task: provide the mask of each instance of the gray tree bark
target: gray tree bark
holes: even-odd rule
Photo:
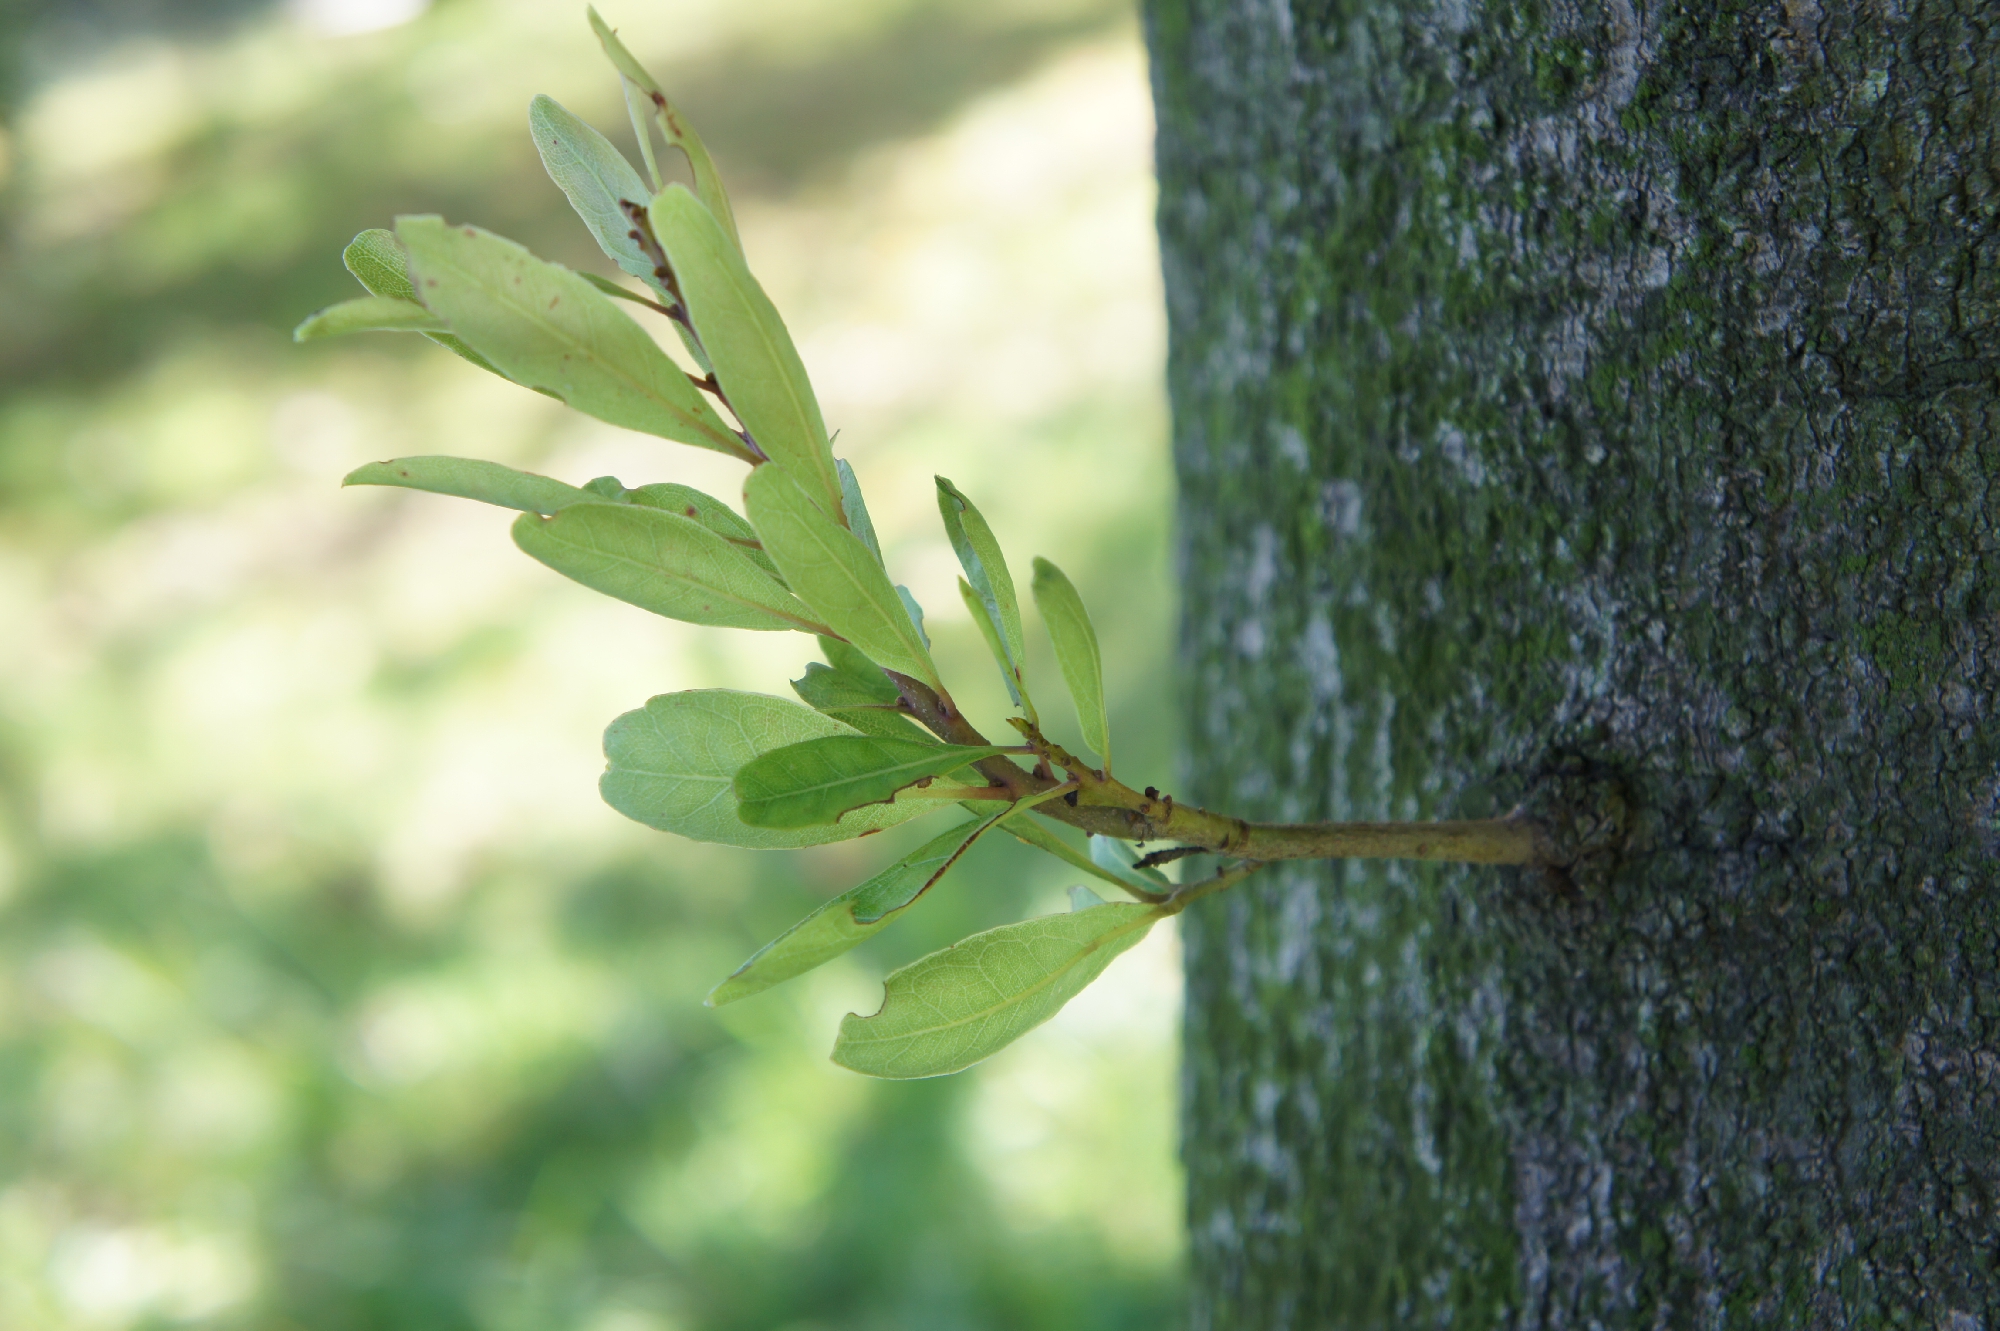
[[[1637,812],[1624,862],[1572,893],[1524,872],[1352,864],[1279,867],[1188,915],[1185,1131],[1196,1328],[1881,1326],[2000,1331],[2000,729],[2000,562],[1989,496],[2000,461],[2000,8],[1939,0],[1474,5],[1470,0],[1150,0],[1180,510],[1190,797],[1261,819],[1465,817],[1623,795]]]

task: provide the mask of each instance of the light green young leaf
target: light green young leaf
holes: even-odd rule
[[[895,590],[909,620],[926,650],[932,645],[926,629],[923,609],[905,584],[896,584]]]
[[[831,900],[751,957],[707,997],[707,1006],[716,1007],[755,994],[825,963],[888,926],[940,880],[977,838],[1010,812],[1012,806],[990,816],[961,824],[924,844],[865,882]]]
[[[1036,557],[1031,591],[1052,641],[1060,667],[1075,706],[1085,743],[1098,754],[1106,774],[1111,768],[1111,754],[1099,642],[1086,608],[1070,579],[1050,561]]]
[[[420,304],[391,297],[369,296],[339,303],[316,312],[298,325],[293,332],[294,341],[300,343],[327,337],[370,331],[437,333],[450,331],[445,323]]]
[[[520,471],[489,461],[442,456],[416,456],[366,464],[347,475],[341,484],[393,486],[470,499],[527,513],[552,514],[569,505],[592,500],[589,492],[546,477]]]
[[[748,518],[789,587],[838,634],[876,664],[941,689],[935,665],[883,568],[856,535],[829,517],[785,470],[769,465],[755,468],[745,482],[744,493]]]
[[[1025,651],[1023,627],[1014,585],[996,538],[978,509],[945,477],[936,476],[937,497],[947,534],[970,584],[985,607],[987,616],[998,630],[1005,655],[1001,659],[1003,674],[1008,675],[1010,694],[1032,722],[1037,717],[1024,678]]]
[[[608,139],[546,95],[537,95],[530,104],[530,132],[546,170],[606,254],[623,271],[647,283],[671,304],[672,297],[656,270],[656,263],[635,235],[634,212],[642,212],[654,192]]]
[[[879,563],[885,563],[877,535],[856,477],[851,467],[845,459],[835,458],[835,465],[842,493],[842,509],[845,523],[862,541]]]
[[[421,303],[409,275],[407,256],[392,232],[373,227],[358,233],[343,252],[343,264],[362,286],[375,296]],[[497,375],[502,372],[458,338],[448,333],[424,333],[427,338],[480,368]]]
[[[650,297],[635,292],[615,281],[597,274],[579,270],[577,275],[601,293],[609,297],[637,304],[651,308],[658,303]]]
[[[738,818],[732,780],[739,769],[762,753],[811,739],[856,734],[850,728],[797,703],[775,697],[727,690],[701,690],[655,696],[643,708],[620,715],[605,732],[604,751],[610,765],[599,783],[602,796],[612,809],[647,826],[697,840],[753,848],[794,848],[852,839],[936,810],[938,801],[914,801],[856,809],[835,824],[791,829],[752,828]]]
[[[762,630],[824,631],[811,612],[738,548],[697,521],[665,510],[611,502],[583,502],[565,507],[552,518],[526,514],[513,525],[514,540],[525,553],[579,583],[665,617],[703,625]]]
[[[515,243],[475,227],[449,227],[437,216],[399,218],[397,235],[410,255],[411,271],[424,305],[449,322],[454,332],[514,381],[549,391],[573,407],[611,423],[745,458],[748,452],[686,375],[635,322],[574,272],[540,260]]]
[[[407,256],[391,231],[372,227],[357,234],[343,252],[343,263],[360,284],[373,295],[409,301],[418,301],[415,287],[408,274]]]
[[[1088,850],[1091,861],[1107,875],[1126,885],[1148,892],[1171,891],[1173,884],[1155,868],[1139,868],[1137,862],[1140,857],[1131,844],[1122,840],[1092,834],[1088,838]]]
[[[1071,912],[1080,911],[1107,904],[1104,900],[1087,886],[1078,884],[1070,886],[1067,890]]]
[[[1138,943],[1162,914],[1157,907],[1120,902],[983,931],[888,975],[882,1009],[872,1016],[849,1014],[842,1022],[832,1061],[870,1076],[903,1079],[945,1075],[978,1063],[1053,1015],[1122,953]]]
[[[831,668],[851,678],[878,702],[895,702],[901,697],[896,687],[879,666],[852,645],[836,637],[821,636],[818,641],[823,655]]]
[[[840,522],[844,498],[819,407],[798,352],[777,311],[709,210],[684,187],[673,183],[652,199],[649,214],[656,238],[664,249],[691,320],[731,409],[766,456],[789,472],[828,515]]]
[[[600,292],[610,297],[659,311],[659,302],[635,292],[609,279],[590,272],[578,272],[579,276]],[[683,346],[705,374],[713,371],[703,347],[682,322],[675,320],[672,325]]]
[[[818,710],[843,722],[866,734],[904,739],[934,744],[938,742],[923,731],[907,716],[886,707],[877,692],[848,674],[817,662],[807,664],[805,676],[792,681],[792,686],[801,699]],[[876,677],[887,682],[877,670]],[[893,692],[887,702],[894,703]]]
[[[979,630],[1000,672],[1011,699],[1018,707],[1022,701],[1012,666],[998,632],[990,616],[986,603],[962,576],[958,582],[961,597],[972,620]]]
[[[947,745],[887,737],[855,735],[810,740],[766,753],[744,766],[735,776],[740,818],[754,826],[789,828],[831,823],[849,811],[895,798],[899,791],[1006,751],[1001,747]]]
[[[724,502],[691,487],[673,483],[655,483],[628,490],[613,477],[606,476],[587,483],[584,489],[598,498],[665,510],[692,519],[737,547],[761,569],[782,583],[775,566],[763,552],[754,531],[747,522]]]
[[[1026,817],[1008,820],[1004,829],[1017,840],[1051,855],[1072,867],[1129,892],[1130,887],[1124,878],[1098,865],[1087,855],[1059,837],[1047,827]]]
[[[643,120],[638,113],[635,92],[651,104],[660,132],[669,145],[680,150],[688,162],[700,200],[718,220],[733,246],[740,252],[741,244],[731,206],[712,159],[699,136],[666,97],[660,86],[621,43],[592,7],[589,11],[591,25],[607,55],[627,83],[627,100],[633,111],[633,122],[655,182],[661,179]]]

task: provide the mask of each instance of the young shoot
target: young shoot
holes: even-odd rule
[[[1526,818],[1427,824],[1260,824],[1190,806],[1114,777],[1100,644],[1083,600],[1059,567],[1036,557],[1029,586],[1090,754],[1077,756],[1047,735],[1030,692],[1023,611],[999,540],[970,497],[941,476],[935,481],[943,526],[964,573],[960,588],[1018,711],[997,743],[961,713],[931,654],[919,607],[885,565],[855,472],[834,454],[815,394],[785,323],[746,263],[727,196],[704,145],[658,85],[592,10],[589,20],[624,85],[644,152],[645,177],[603,135],[544,96],[530,106],[530,133],[546,168],[609,259],[644,291],[559,266],[481,228],[420,214],[356,236],[343,258],[368,295],[313,314],[295,331],[299,342],[366,331],[418,332],[475,365],[611,424],[736,457],[746,467],[741,509],[672,481],[627,488],[608,476],[578,486],[471,458],[409,457],[359,467],[345,483],[427,490],[520,511],[512,532],[519,549],[561,575],[651,613],[714,628],[809,634],[823,655],[794,684],[799,701],[720,689],[663,693],[609,724],[601,795],[617,812],[674,835],[750,848],[800,847],[850,839],[919,817],[958,821],[772,941],[713,989],[711,1005],[744,999],[839,956],[907,912],[987,835],[1015,836],[1130,899],[1111,904],[1077,888],[1072,911],[984,931],[890,974],[881,1010],[842,1022],[833,1060],[874,1077],[915,1078],[954,1072],[979,1061],[1048,1018],[1160,921],[1276,860],[1354,856],[1526,865],[1551,861],[1545,832]],[[1212,876],[1176,886],[1156,866],[1202,852],[1220,864]],[[653,133],[685,158],[695,187],[660,183]],[[693,369],[678,363],[633,315],[666,320]]]

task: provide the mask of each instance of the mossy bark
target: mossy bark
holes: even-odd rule
[[[2000,13],[1972,3],[1394,4],[1381,0],[1150,0],[1185,598],[1189,799],[1266,819],[1466,817],[1622,795],[1638,813],[1625,862],[1570,895],[1523,871],[1350,863],[1279,868],[1189,912],[1185,1138],[1197,1328],[1891,1326],[2000,1331],[2000,549],[1988,496],[2000,468]]]

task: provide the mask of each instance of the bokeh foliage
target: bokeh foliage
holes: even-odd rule
[[[1172,1323],[1179,1279],[1170,1064],[1176,990],[1168,938],[1153,939],[1048,1029],[970,1075],[920,1084],[867,1083],[822,1059],[841,1012],[874,1007],[883,970],[980,927],[1059,906],[1064,881],[1012,846],[988,845],[909,920],[825,973],[715,1014],[699,998],[759,943],[923,834],[759,855],[677,841],[624,822],[595,798],[602,725],[655,691],[722,684],[785,694],[805,643],[703,633],[598,599],[517,555],[502,516],[427,496],[337,492],[342,472],[375,456],[461,451],[580,481],[601,473],[733,492],[735,465],[582,420],[410,338],[295,349],[291,324],[355,289],[336,258],[349,235],[408,210],[479,222],[564,262],[608,271],[533,156],[525,107],[542,90],[611,131],[623,116],[577,7],[443,0],[407,24],[340,36],[313,25],[325,5],[168,7],[103,48],[33,3],[4,10],[9,72],[0,155],[0,945],[0,1326],[389,1328],[1153,1327]],[[1057,558],[1099,610],[1124,771],[1170,773],[1171,736],[1146,727],[1166,691],[1160,339],[1142,64],[1126,17],[1100,0],[685,1],[609,13],[700,123],[741,203],[746,245],[795,330],[896,565],[926,604],[946,669],[991,680],[932,509],[931,472],[957,477],[1018,551]]]

